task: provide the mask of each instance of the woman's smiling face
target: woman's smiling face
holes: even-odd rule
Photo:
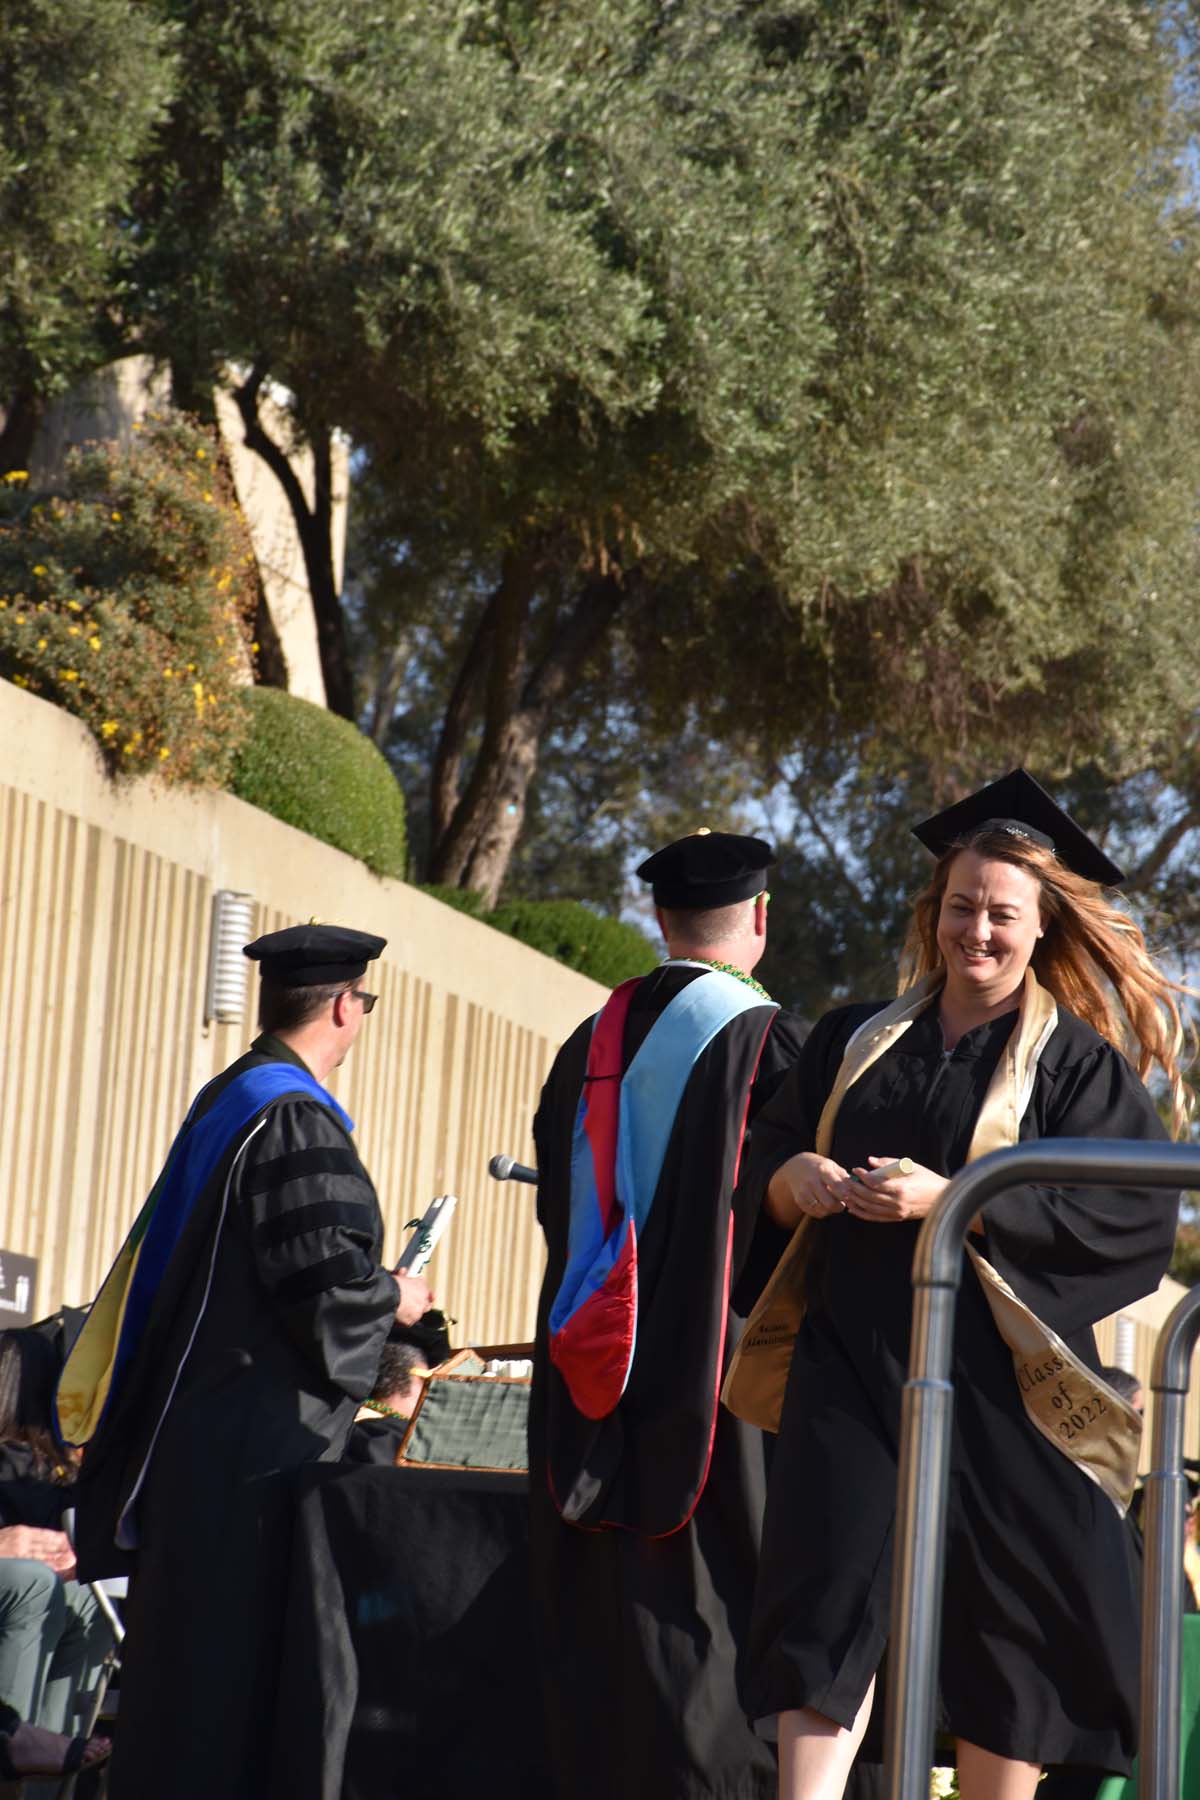
[[[994,1005],[1019,987],[1038,940],[1043,934],[1038,880],[1026,870],[1008,861],[989,859],[970,849],[961,851],[950,866],[939,914],[936,940],[947,969],[947,989],[962,998]]]

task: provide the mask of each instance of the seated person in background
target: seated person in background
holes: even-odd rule
[[[103,1736],[72,1737],[30,1724],[22,1720],[15,1708],[0,1701],[0,1782],[25,1782],[45,1777],[53,1783],[50,1792],[57,1793],[61,1776],[88,1771],[105,1762],[111,1751],[111,1741]]]
[[[1140,1414],[1144,1414],[1144,1396],[1140,1379],[1129,1371],[1114,1365],[1102,1367],[1100,1371],[1102,1378]]]
[[[58,1733],[75,1724],[80,1696],[91,1692],[113,1635],[91,1590],[74,1581],[75,1555],[62,1518],[73,1503],[74,1465],[56,1444],[49,1423],[59,1360],[52,1345],[34,1329],[0,1331],[0,1698],[21,1718]]]
[[[415,1345],[402,1341],[388,1341],[382,1350],[376,1382],[368,1399],[361,1405],[349,1435],[343,1457],[346,1461],[393,1465],[407,1426],[422,1391],[422,1380],[430,1373],[424,1357]]]

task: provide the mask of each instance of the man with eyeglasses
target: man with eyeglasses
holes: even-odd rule
[[[351,1141],[351,1121],[323,1084],[347,1055],[376,999],[359,984],[386,940],[342,927],[311,924],[270,933],[245,948],[262,969],[258,1036],[247,1053],[203,1089],[65,1368],[58,1401],[64,1437],[87,1442],[77,1503],[78,1559],[84,1578],[132,1570],[128,1636],[122,1660],[120,1746],[109,1777],[112,1800],[262,1797],[269,1791],[276,1682],[284,1630],[289,1569],[288,1476],[304,1463],[339,1459],[359,1402],[371,1392],[391,1326],[416,1323],[433,1301],[425,1281],[382,1268],[383,1223],[374,1189]]]

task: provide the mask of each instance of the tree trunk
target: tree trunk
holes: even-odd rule
[[[463,691],[478,684],[486,646],[489,673],[483,739],[465,788],[458,798],[447,826],[432,838],[431,880],[474,888],[494,908],[523,825],[529,789],[536,773],[540,741],[557,708],[569,695],[588,656],[611,627],[634,582],[615,571],[586,583],[553,633],[548,648],[536,668],[527,676],[529,612],[538,573],[537,558],[507,559],[501,580],[469,649],[450,706],[457,709],[458,755],[466,726],[463,710]]]
[[[445,710],[431,777],[430,810],[431,844],[436,847],[442,844],[450,828],[458,802],[465,740],[472,716],[479,702],[495,618],[502,601],[503,581],[491,594],[477,623]]]
[[[389,731],[401,690],[406,678],[411,652],[411,643],[406,635],[382,657],[372,688],[366,734],[381,752],[385,749]]]
[[[0,426],[0,474],[19,469],[28,471],[38,427],[44,412],[44,403],[36,394],[28,391],[14,394],[6,411],[1,416],[4,422]]]
[[[541,733],[528,710],[521,710],[511,719],[502,734],[497,759],[497,775],[491,807],[484,818],[466,866],[462,884],[482,894],[488,910],[495,909],[510,862],[523,829],[528,793],[537,769]]]
[[[309,507],[299,478],[286,453],[268,434],[259,415],[258,397],[267,370],[259,364],[245,383],[233,392],[242,416],[247,445],[266,462],[282,486],[300,539],[315,621],[328,708],[353,722],[356,717],[352,671],[335,571],[333,546],[332,437],[327,429],[313,434],[310,441],[314,465],[314,504]]]
[[[501,773],[504,734],[519,706],[527,657],[529,616],[539,570],[536,551],[506,554],[499,584],[490,597],[449,701],[436,763],[431,858],[432,880],[449,885],[468,885],[466,871],[485,820],[495,803],[495,789]],[[473,703],[483,682],[485,648],[488,653],[483,739],[461,796],[453,793],[461,763],[463,742]]]

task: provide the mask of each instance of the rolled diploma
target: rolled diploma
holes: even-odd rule
[[[433,1198],[394,1268],[395,1272],[413,1275],[420,1274],[429,1261],[440,1238],[447,1226],[458,1201],[455,1195],[447,1194]]]

